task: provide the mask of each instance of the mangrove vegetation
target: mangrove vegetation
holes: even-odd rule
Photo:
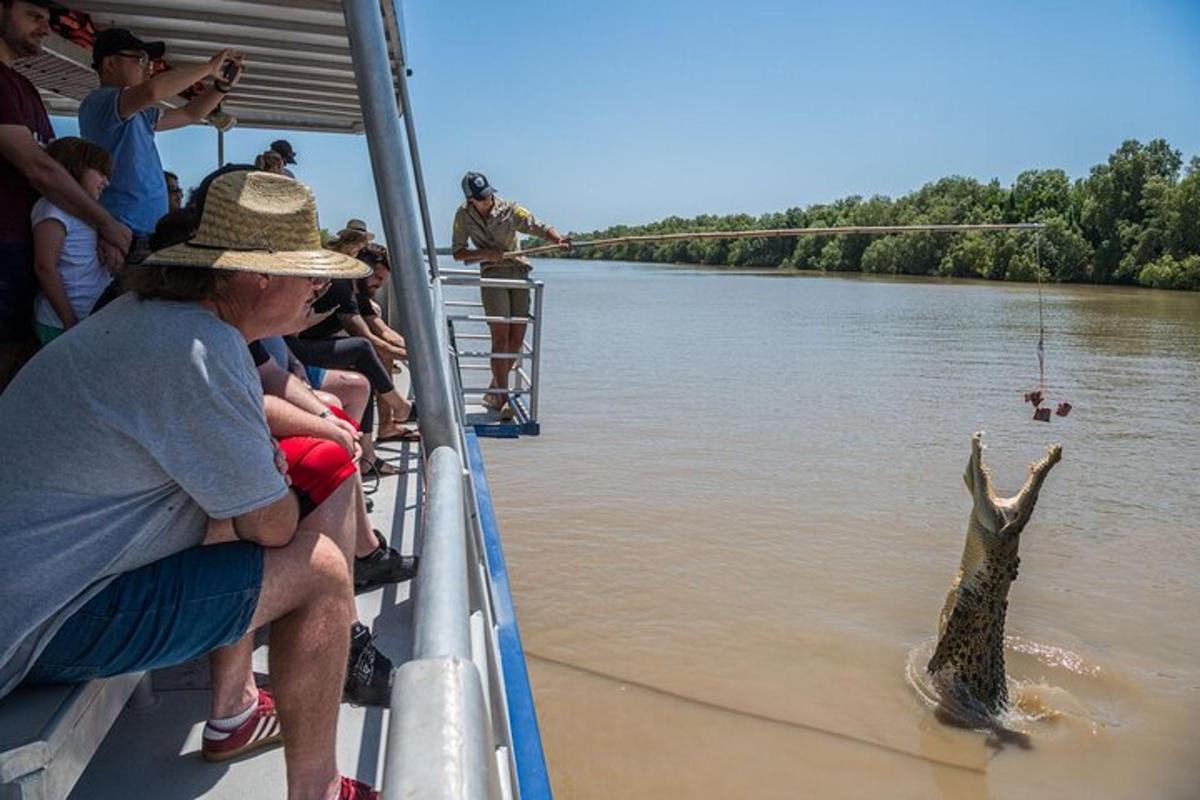
[[[571,258],[916,275],[930,275],[1028,281],[1039,276],[1051,281],[1138,285],[1165,288],[1200,290],[1200,155],[1184,166],[1183,155],[1161,138],[1145,144],[1135,140],[1125,141],[1105,162],[1092,167],[1088,176],[1072,181],[1062,169],[1032,170],[1021,173],[1011,187],[961,176],[945,177],[898,198],[849,196],[830,203],[792,208],[755,217],[745,214],[672,217],[642,225],[616,225],[603,230],[571,234],[576,241],[664,233],[804,227],[1039,222],[1046,226],[1037,234],[1022,232],[950,234],[848,235],[809,237],[678,241],[585,247],[561,255]],[[541,240],[530,239],[526,247],[541,245]]]

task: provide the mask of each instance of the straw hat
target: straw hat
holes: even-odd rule
[[[358,278],[369,274],[372,270],[358,259],[321,248],[315,200],[309,188],[292,179],[272,173],[253,171],[236,171],[217,176],[208,188],[199,225],[193,237],[187,242],[154,252],[141,263],[147,266],[190,266],[281,275],[333,278]]]

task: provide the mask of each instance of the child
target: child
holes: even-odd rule
[[[35,272],[40,288],[35,304],[35,322],[38,338],[45,345],[87,316],[112,277],[102,265],[98,253],[98,235],[96,229],[42,197],[35,204],[31,212]],[[77,137],[65,137],[52,141],[46,148],[48,154],[65,167],[91,197],[98,199],[108,182],[112,167],[111,157],[102,147]]]

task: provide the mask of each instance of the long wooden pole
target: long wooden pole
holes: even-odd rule
[[[1016,223],[1012,224],[952,224],[873,226],[817,227],[730,231],[713,231],[639,235],[605,239],[572,241],[573,247],[699,239],[777,238],[803,236],[829,236],[845,234],[879,235],[909,233],[943,233],[990,232],[1012,230],[1037,230],[1043,227],[1040,223]],[[533,255],[561,251],[560,245],[548,245],[521,250],[506,252],[505,257]]]

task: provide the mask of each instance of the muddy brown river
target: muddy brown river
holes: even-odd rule
[[[1069,417],[1035,423],[1020,394],[1036,385],[1037,290],[1028,285],[820,276],[771,276],[582,261],[538,261],[535,276],[547,282],[540,438],[484,443],[555,794],[560,798],[715,798],[870,797],[909,798],[1200,798],[1200,295],[1095,287],[1046,287],[1047,394],[1075,406]],[[1020,575],[1010,594],[1008,670],[1019,703],[1008,720],[1022,737],[1003,737],[946,725],[920,692],[919,676],[961,554],[970,499],[962,481],[972,431],[983,429],[998,492],[1011,494],[1048,443],[1062,442],[1063,461],[1050,475],[1022,542]]]

